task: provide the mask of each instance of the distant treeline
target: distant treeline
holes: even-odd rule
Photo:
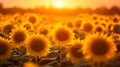
[[[89,14],[95,13],[105,15],[107,15],[120,14],[120,8],[119,8],[115,6],[114,6],[109,9],[105,7],[101,7],[93,10],[89,8],[85,8],[85,9],[78,7],[80,8],[72,9],[66,9],[68,8],[61,9],[57,9],[52,7],[48,8],[42,7],[37,7],[33,9],[25,9],[18,7],[7,8],[3,8],[3,6],[4,5],[0,4],[0,13],[6,14],[11,13],[9,14],[13,14],[17,12],[22,13],[22,14],[28,12],[33,12],[41,14],[56,15],[76,15],[82,13],[91,13]]]

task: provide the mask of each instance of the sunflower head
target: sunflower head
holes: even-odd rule
[[[33,24],[37,24],[37,23],[39,20],[39,18],[37,14],[29,14],[27,17],[27,21]]]
[[[107,35],[105,34],[99,33],[95,33],[97,34],[91,34],[87,36],[85,42],[86,40],[84,47],[83,48],[83,52],[86,56],[87,59],[90,59],[96,62],[107,61],[110,59],[111,59],[115,56],[115,52],[117,49],[116,50],[116,45],[111,37],[107,37]]]
[[[60,46],[65,46],[65,45],[70,43],[73,39],[73,34],[74,36],[72,29],[71,31],[68,27],[64,26],[60,27],[59,25],[58,27],[56,26],[57,27],[53,30],[52,34],[52,38],[55,43]]]
[[[22,26],[28,30],[33,30],[34,26],[32,26],[32,24],[28,22],[24,22],[26,23],[22,23]]]
[[[79,30],[81,28],[82,24],[82,20],[81,19],[77,19],[76,21],[75,19],[74,26],[75,28]]]
[[[93,31],[94,27],[95,26],[91,23],[87,22],[85,22],[82,26],[83,31],[88,32],[89,32]]]
[[[97,25],[101,22],[98,21],[94,21],[94,24]]]
[[[9,42],[6,40],[0,37],[0,60],[4,60],[10,57],[12,51],[12,47],[11,47]]]
[[[46,36],[49,35],[50,28],[49,25],[43,26],[45,25],[42,25],[38,27],[38,32],[37,30],[38,33]]]
[[[27,39],[28,35],[27,30],[25,28],[21,27],[22,28],[17,28],[13,29],[13,30],[10,35],[10,40],[14,46],[15,47],[20,47],[24,45],[22,44],[26,44]]]
[[[14,25],[13,24],[9,22],[5,22],[2,26],[2,32],[7,35],[9,35],[14,27]]]
[[[73,28],[74,26],[73,22],[72,21],[68,21],[70,22],[66,22],[68,23],[66,24],[69,28]]]
[[[113,18],[112,19],[113,23],[118,23],[119,21],[119,15],[115,15],[111,17]]]
[[[83,43],[81,41],[77,40],[76,40],[74,41],[73,41],[72,45],[68,47],[67,48],[67,57],[72,63],[76,63],[80,61],[82,58],[83,60],[83,56],[84,56],[82,52]]]
[[[46,56],[49,52],[51,46],[48,39],[47,39],[42,35],[37,35],[39,34],[35,35],[31,35],[27,43],[27,54],[31,56],[37,57],[41,57]]]
[[[107,22],[103,21],[100,23],[104,28],[107,28],[108,26]]]
[[[117,38],[115,41],[116,45],[117,43],[116,49],[117,47],[116,55],[119,56],[120,56],[120,38]]]
[[[95,28],[95,32],[102,32],[106,29],[101,25],[97,25]]]
[[[114,24],[112,28],[113,33],[115,33],[120,34],[120,24]]]

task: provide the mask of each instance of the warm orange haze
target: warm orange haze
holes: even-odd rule
[[[88,7],[94,9],[99,7],[103,7],[104,6],[109,8],[113,6],[117,6],[120,7],[120,3],[119,5],[120,1],[120,0],[0,0],[1,3],[3,3],[4,7],[12,7],[17,6],[25,8],[33,8],[37,6],[52,7],[50,6],[57,8],[55,7],[62,8],[60,7],[67,8],[75,8],[79,7],[88,8]],[[55,4],[59,4],[60,5],[55,5]]]

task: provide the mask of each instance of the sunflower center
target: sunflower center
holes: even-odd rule
[[[41,52],[45,47],[46,42],[45,44],[44,40],[40,39],[34,39],[32,40],[31,41],[30,46],[31,44],[30,48],[34,51],[37,52]]]
[[[15,42],[20,43],[24,41],[25,39],[25,33],[21,31],[15,33],[13,39],[14,37]]]
[[[96,30],[97,32],[101,32],[102,30],[102,28],[101,27],[97,27]]]
[[[67,30],[62,29],[58,31],[57,30],[56,37],[59,41],[65,41],[69,39],[69,34]]]
[[[48,31],[47,29],[43,29],[45,30],[41,30],[40,33],[44,35],[47,35]]]
[[[120,25],[116,24],[115,26],[114,24],[113,31],[115,33],[120,34]]]
[[[3,31],[7,33],[10,33],[13,27],[13,25],[9,25],[11,24],[5,26]]]
[[[67,26],[71,28],[73,27],[73,23],[72,22],[68,22]]]
[[[92,44],[91,49],[92,53],[99,56],[104,55],[109,51],[109,44],[105,41],[107,40],[102,39],[98,39],[96,40],[93,42],[92,42],[91,46]]]
[[[34,16],[30,16],[32,17],[29,17],[29,21],[33,24],[36,23],[36,18]]]
[[[31,29],[31,26],[29,24],[25,24],[24,26],[27,30]]]
[[[120,52],[120,45],[117,45],[117,52],[116,50],[117,53]]]
[[[90,23],[86,23],[83,27],[84,31],[90,32],[91,30],[92,32],[93,27]]]
[[[80,20],[78,20],[75,24],[77,28],[80,28],[81,24],[82,21]]]
[[[3,55],[7,53],[8,49],[8,47],[6,43],[2,42],[0,42],[0,55]]]
[[[113,22],[117,23],[119,20],[117,18],[113,18]]]
[[[74,45],[76,46],[72,46],[71,51],[71,52],[74,57],[81,58],[83,57],[83,55],[82,51],[80,51],[82,47],[81,45]]]

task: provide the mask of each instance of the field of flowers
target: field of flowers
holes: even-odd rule
[[[0,67],[120,67],[120,20],[120,16],[116,14],[114,15],[108,15],[88,14],[80,14],[76,16],[60,16],[46,15],[42,15],[34,13],[28,13],[22,14],[18,13],[12,14],[5,14],[0,13]]]

